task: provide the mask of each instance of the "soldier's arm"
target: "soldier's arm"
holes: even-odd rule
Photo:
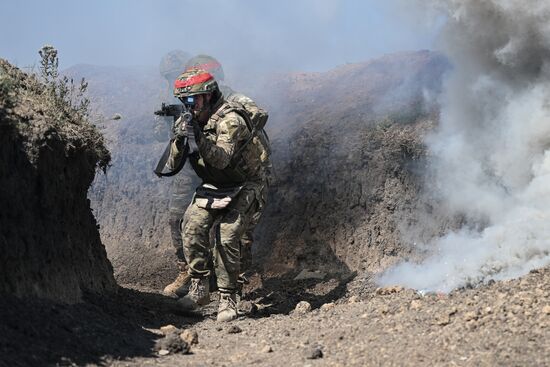
[[[209,164],[218,169],[223,169],[228,166],[237,150],[238,143],[246,138],[249,132],[244,119],[235,112],[228,114],[218,122],[216,132],[217,138],[215,142],[207,139],[201,134],[198,143],[199,151],[204,160]]]

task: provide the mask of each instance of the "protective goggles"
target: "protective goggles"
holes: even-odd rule
[[[192,108],[195,106],[195,102],[196,102],[195,96],[189,96],[181,98],[182,103],[188,108]]]

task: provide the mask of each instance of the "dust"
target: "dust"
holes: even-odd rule
[[[379,281],[384,284],[399,283],[412,287],[444,291],[493,279],[513,278],[550,263],[550,243],[547,223],[550,218],[550,103],[550,70],[548,62],[550,54],[550,3],[535,1],[435,1],[435,6],[445,11],[449,19],[440,40],[453,65],[453,72],[445,84],[439,128],[426,140],[433,159],[432,164],[434,181],[427,187],[448,211],[448,215],[459,215],[465,218],[463,227],[427,244],[433,255],[421,264],[405,262],[383,275]]]

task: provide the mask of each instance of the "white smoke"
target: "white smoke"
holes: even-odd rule
[[[443,291],[492,279],[505,279],[520,276],[532,269],[550,264],[550,2],[534,0],[441,0],[434,3],[448,13],[448,23],[442,32],[445,52],[451,60],[454,70],[446,85],[439,128],[427,141],[434,163],[435,184],[432,189],[439,195],[452,214],[464,215],[468,224],[467,228],[449,234],[428,245],[435,253],[420,265],[410,262],[403,263],[385,273],[380,279],[382,284],[400,283],[414,288]]]

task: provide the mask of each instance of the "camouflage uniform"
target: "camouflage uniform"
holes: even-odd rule
[[[184,264],[186,261],[183,253],[182,244],[181,226],[184,222],[183,215],[188,205],[190,188],[194,187],[198,184],[187,174],[179,174],[174,177],[174,181],[172,185],[172,191],[170,203],[170,218],[169,218],[172,243],[176,250],[176,254],[179,262]],[[258,206],[258,210],[254,213],[250,222],[241,239],[241,271],[244,272],[250,269],[252,262],[252,245],[254,241],[254,231],[261,217],[263,209],[267,201],[268,182],[266,177],[260,194],[262,205]],[[227,85],[220,85],[220,90],[226,101],[250,105],[255,103],[252,99],[241,93],[236,92]],[[173,123],[171,120],[167,123],[163,123],[166,130],[170,129]]]
[[[254,241],[254,231],[261,217],[264,208],[267,202],[267,196],[269,183],[269,179],[271,175],[271,164],[269,160],[269,152],[261,152],[266,156],[262,159],[264,162],[264,173],[262,185],[262,189],[260,193],[260,203],[262,204],[257,207],[257,211],[253,214],[250,222],[241,239],[241,272],[245,272],[249,270],[252,265],[252,245]],[[250,98],[243,94],[235,92],[230,88],[226,86],[221,86],[220,88],[226,97],[226,100],[230,102],[237,102],[244,105],[252,106],[256,106],[255,102]]]
[[[262,153],[257,144],[246,144],[243,150],[239,149],[252,137],[244,119],[235,111],[224,114],[214,113],[196,135],[199,152],[190,155],[188,159],[198,176],[203,180],[203,184],[209,184],[218,188],[231,190],[241,188],[239,192],[224,209],[214,209],[208,200],[195,195],[184,216],[182,232],[184,253],[188,263],[189,273],[194,279],[210,276],[208,264],[211,249],[214,256],[214,266],[218,288],[223,292],[234,293],[237,289],[237,279],[240,269],[241,239],[254,221],[255,214],[259,212],[264,204],[263,193],[267,182],[265,166],[261,161]],[[181,140],[175,140],[172,145],[168,167],[175,167],[182,156]],[[227,104],[222,97],[213,111],[224,110]],[[210,230],[215,226],[215,241],[213,250],[210,244]]]
[[[172,178],[171,193],[169,208],[169,219],[170,233],[173,247],[174,247],[180,269],[184,270],[186,261],[182,250],[181,226],[182,218],[192,193],[192,187],[195,187],[197,183],[188,173],[184,172]],[[173,96],[173,91],[172,87],[175,80],[190,59],[191,55],[181,50],[172,50],[163,56],[160,62],[159,68],[160,75],[164,77],[168,83],[168,88],[170,96],[170,103],[181,103],[178,99]],[[167,142],[170,138],[172,134],[171,130],[174,122],[172,117],[155,116],[153,132],[157,141],[162,142]]]

